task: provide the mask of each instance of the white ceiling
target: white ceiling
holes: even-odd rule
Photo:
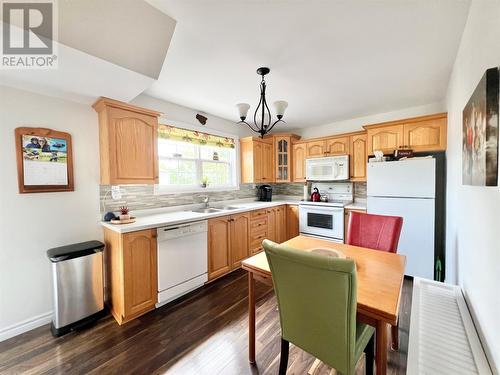
[[[268,102],[283,99],[290,103],[285,118],[291,128],[319,125],[349,118],[395,110],[443,100],[468,12],[469,0],[339,0],[335,1],[293,0],[146,0],[175,19],[177,24],[159,79],[145,92],[150,95],[233,120],[237,120],[236,102],[249,102],[252,106],[251,113],[257,105],[259,78],[254,71],[260,66],[270,66],[271,72],[268,76]]]
[[[160,74],[175,26],[175,20],[143,1],[131,0],[74,0],[58,2],[59,17],[54,42],[58,65],[57,69],[0,69],[0,84],[86,103],[93,103],[98,96],[105,96],[128,102],[148,88]],[[20,25],[13,23],[11,27],[19,29]]]

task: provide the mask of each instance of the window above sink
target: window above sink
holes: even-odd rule
[[[233,138],[179,128],[160,123],[158,137],[159,184],[155,186],[155,194],[167,194],[185,192],[200,192],[238,190],[236,142]]]

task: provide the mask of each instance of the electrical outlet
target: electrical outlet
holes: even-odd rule
[[[120,189],[120,186],[113,186],[111,187],[111,191],[112,199],[114,200],[118,200],[122,198],[122,193]]]

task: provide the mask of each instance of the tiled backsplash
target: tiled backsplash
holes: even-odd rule
[[[180,193],[168,194],[154,194],[154,185],[124,185],[120,186],[122,198],[118,200],[113,200],[111,196],[111,185],[100,185],[101,212],[113,211],[118,211],[119,207],[126,205],[132,210],[139,210],[193,204],[202,202],[201,195],[208,195],[211,202],[250,198],[257,197],[257,184],[241,184],[239,190],[235,190],[212,192]],[[273,190],[273,195],[293,195],[302,196],[303,188],[303,183],[293,183],[289,184],[272,184]]]
[[[141,210],[155,208],[167,207],[201,203],[201,195],[208,195],[211,202],[250,198],[257,197],[257,187],[261,184],[241,184],[239,190],[212,192],[181,193],[169,194],[154,194],[154,185],[120,185],[122,198],[118,200],[113,200],[111,196],[111,185],[100,185],[101,212],[113,211],[118,211],[120,206],[128,206],[130,210]],[[273,191],[273,195],[299,196],[302,197],[303,193],[303,183],[285,183],[281,184],[271,184]],[[355,199],[366,199],[366,183],[355,183]]]
[[[355,182],[354,185],[354,200],[366,200],[367,196],[367,186],[366,182]]]

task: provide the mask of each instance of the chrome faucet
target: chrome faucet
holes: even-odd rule
[[[205,204],[205,208],[209,208],[209,196],[207,195],[203,195],[199,197],[202,198],[203,203]]]

